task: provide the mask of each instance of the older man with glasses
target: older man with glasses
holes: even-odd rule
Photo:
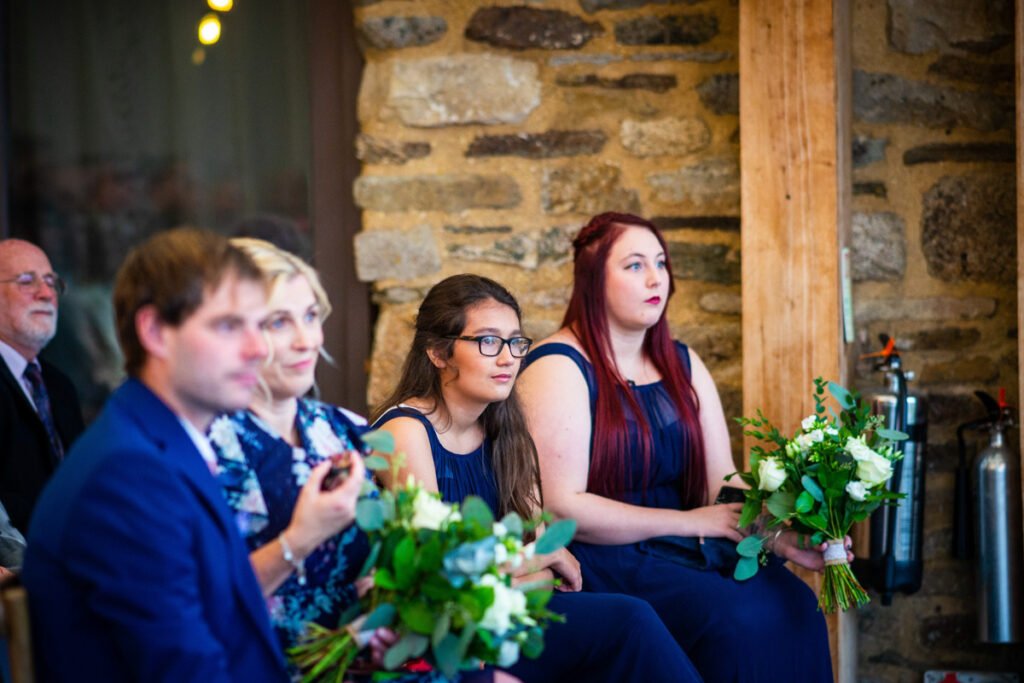
[[[54,273],[47,255],[33,244],[19,239],[0,240],[0,359],[0,437],[5,442],[0,454],[0,502],[6,509],[15,528],[25,533],[37,498],[46,482],[63,459],[65,453],[84,428],[78,396],[69,379],[52,365],[39,359],[38,354],[51,340],[56,332],[59,298],[66,288],[62,279]]]

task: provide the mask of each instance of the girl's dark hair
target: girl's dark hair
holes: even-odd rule
[[[562,324],[575,334],[594,367],[597,381],[597,396],[593,419],[591,461],[588,479],[588,490],[611,498],[622,498],[628,483],[629,440],[624,402],[636,418],[643,438],[641,455],[646,480],[650,465],[652,445],[651,428],[637,402],[613,361],[606,308],[606,267],[611,248],[627,228],[633,226],[648,229],[657,238],[665,254],[670,299],[675,290],[667,246],[661,233],[653,223],[635,215],[609,212],[595,216],[580,231],[574,240],[574,282],[570,301]],[[661,317],[647,332],[643,344],[643,352],[657,368],[689,436],[690,455],[681,484],[682,501],[685,507],[698,507],[706,504],[706,465],[699,416],[699,402],[671,338],[664,310]]]
[[[414,338],[397,386],[393,393],[373,410],[371,423],[393,406],[411,399],[428,399],[442,415],[447,416],[439,369],[430,361],[428,350],[445,359],[452,358],[455,340],[446,338],[464,334],[468,308],[491,300],[509,306],[521,322],[521,310],[514,297],[500,284],[485,277],[469,274],[462,274],[447,278],[432,287],[421,304],[416,317]],[[515,387],[507,399],[489,404],[480,417],[480,422],[492,447],[488,455],[496,477],[499,496],[499,516],[513,511],[525,519],[533,516],[542,506],[538,459],[535,445],[529,434]]]

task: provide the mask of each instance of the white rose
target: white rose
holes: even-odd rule
[[[494,522],[492,528],[492,534],[500,539],[508,535],[508,530],[505,525],[500,522]]]
[[[845,449],[855,460],[860,461],[865,460],[876,454],[871,448],[866,445],[863,437],[852,437],[847,440]]]
[[[824,441],[824,432],[820,429],[816,429],[809,433],[811,440],[816,443]]]
[[[845,489],[853,500],[860,502],[865,500],[867,493],[867,488],[863,482],[855,480],[851,480],[847,485]]]
[[[867,487],[871,488],[884,483],[893,475],[892,466],[891,461],[871,451],[871,455],[859,460],[856,473],[858,478],[862,480]]]
[[[816,415],[810,415],[802,420],[801,427],[806,431],[813,429],[818,419]]]
[[[526,599],[523,593],[507,586],[491,573],[481,577],[480,585],[492,587],[494,592],[494,601],[487,609],[479,625],[501,636],[511,628],[513,618],[526,612]]]
[[[509,558],[508,551],[504,544],[500,542],[495,545],[494,550],[495,564],[500,565],[504,564]]]
[[[809,450],[814,442],[810,434],[800,434],[794,440],[794,442],[801,452],[805,452]]]
[[[775,458],[764,458],[759,461],[758,468],[758,472],[759,488],[764,491],[773,492],[777,490],[786,479],[786,472],[782,464]]]
[[[834,436],[838,435],[838,430],[834,427],[826,427],[824,431],[827,435]]]
[[[420,490],[413,502],[414,513],[411,522],[413,527],[426,529],[439,530],[443,522],[449,519],[456,520],[457,516],[449,505],[436,498],[424,490]]]

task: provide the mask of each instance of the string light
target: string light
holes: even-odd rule
[[[221,12],[227,12],[231,10],[233,6],[233,0],[207,0],[209,7],[213,10]]]
[[[221,24],[219,19],[216,14],[210,13],[203,17],[198,26],[198,41],[204,45],[213,45],[219,40],[221,33]]]

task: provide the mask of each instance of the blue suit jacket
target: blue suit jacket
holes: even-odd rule
[[[138,380],[129,380],[113,394],[99,418],[76,443],[70,455],[43,492],[32,518],[24,567],[24,582],[28,590],[39,681],[287,681],[287,674],[248,555],[213,476],[174,413]]]

